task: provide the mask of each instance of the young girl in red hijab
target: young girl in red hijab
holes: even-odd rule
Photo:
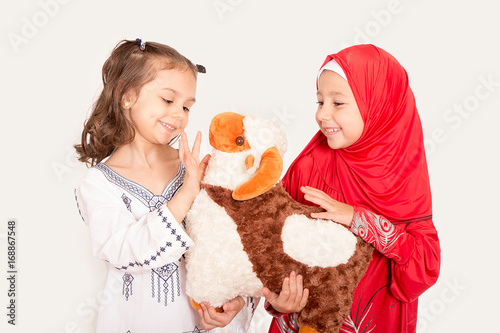
[[[357,45],[328,56],[318,74],[317,90],[318,106],[316,117],[320,130],[292,164],[283,179],[283,185],[293,198],[302,203],[320,205],[326,212],[311,217],[327,219],[343,224],[375,248],[373,258],[365,275],[355,290],[351,312],[344,322],[340,332],[370,332],[399,333],[416,331],[418,297],[437,281],[440,265],[440,247],[437,232],[432,221],[431,197],[421,124],[406,72],[396,59],[385,51],[372,45]],[[302,278],[293,273],[285,281],[280,296],[265,290],[268,311],[274,316],[269,332],[298,332],[297,324],[293,313],[303,308],[308,294],[307,289],[302,290]]]

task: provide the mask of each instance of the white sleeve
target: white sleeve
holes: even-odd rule
[[[241,310],[233,319],[228,326],[227,326],[232,333],[246,333],[249,328],[255,311],[260,300],[260,297],[247,297],[245,300],[246,304]]]
[[[75,192],[77,203],[81,216],[89,228],[92,253],[98,258],[107,261],[118,269],[133,272],[148,270],[179,260],[182,256],[193,243],[182,227],[175,219],[168,209],[165,203],[158,209],[142,216],[138,221],[120,200],[110,189],[105,179],[94,173],[91,177],[85,177],[80,186]],[[100,172],[92,170],[91,172]]]

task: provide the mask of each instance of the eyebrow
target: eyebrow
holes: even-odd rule
[[[329,92],[325,95],[339,96],[348,97],[348,96],[342,93],[337,91],[332,91],[334,92]],[[318,90],[316,94],[317,95],[321,95],[319,94],[324,95]]]
[[[168,90],[172,92],[177,95],[181,94],[180,93],[174,89],[166,87],[161,89],[164,90]],[[196,102],[196,99],[193,97],[191,97],[186,100]]]

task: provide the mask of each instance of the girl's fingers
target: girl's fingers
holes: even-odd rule
[[[269,303],[272,303],[279,297],[278,294],[275,293],[270,290],[266,287],[264,287],[262,291],[265,298]]]
[[[189,150],[187,135],[184,131],[182,132],[181,133],[181,140],[184,151]]]
[[[307,187],[302,187],[301,189],[304,194],[304,198],[309,201],[313,203],[318,205],[324,209],[329,212],[335,212],[339,208],[338,206],[339,202],[329,196],[325,193],[319,190],[313,188]]]
[[[185,132],[181,132],[181,138],[179,141],[179,153],[180,157],[183,162],[183,163],[187,161],[187,158],[190,153],[190,152],[188,144],[187,136]]]
[[[289,297],[290,293],[290,281],[289,277],[286,277],[284,280],[282,287],[282,291],[281,291],[279,296],[286,301]]]
[[[331,201],[328,201],[322,198],[320,198],[307,194],[303,197],[307,200],[313,203],[318,205],[324,209],[328,211],[333,211],[335,207],[333,206]]]
[[[202,312],[202,319],[206,325],[210,325],[213,328],[221,325],[221,323],[215,319],[213,319],[217,317],[217,313],[215,309],[211,306],[207,306],[206,304],[202,303],[201,306],[203,311]]]
[[[181,133],[181,138],[179,140],[179,155],[182,160],[184,153],[184,143],[182,132]]]
[[[208,307],[207,311],[210,322],[210,324],[217,326],[221,326],[222,322],[216,319],[218,319],[217,316],[222,316],[222,314],[217,313],[215,309],[211,306],[209,307]]]
[[[333,220],[334,220],[334,217],[332,213],[330,212],[322,212],[320,213],[311,213],[311,217],[318,219]]]
[[[307,288],[305,289],[304,289],[302,294],[302,298],[299,303],[299,307],[302,309],[306,306],[308,299],[309,294],[309,290]]]
[[[303,186],[300,188],[303,193],[306,193],[317,196],[323,196],[325,195],[329,197],[326,193],[318,189],[311,187],[307,186]]]
[[[297,277],[295,272],[293,270],[290,275],[289,281],[289,287],[290,293],[289,291],[288,299],[294,303],[297,295]]]
[[[207,153],[200,163],[199,168],[200,166],[200,179],[198,180],[202,181],[205,175],[205,172],[208,165],[209,159],[210,161],[211,155]]]
[[[224,312],[225,311],[234,311],[238,309],[238,308],[242,308],[245,304],[245,302],[241,296],[239,296],[233,299],[229,302],[223,305]]]
[[[296,279],[296,303],[300,303],[300,301],[303,297],[303,277],[300,275],[298,275]]]
[[[196,137],[193,147],[192,151],[192,155],[196,157],[194,158],[198,158],[199,157],[201,142],[201,136],[202,136],[200,131],[198,131]]]

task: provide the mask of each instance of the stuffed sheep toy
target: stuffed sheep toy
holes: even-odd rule
[[[301,204],[291,198],[278,181],[283,169],[282,157],[286,150],[287,143],[284,131],[270,120],[227,112],[218,115],[212,120],[209,131],[209,140],[213,150],[200,191],[187,216],[185,229],[195,243],[186,253],[187,277],[187,294],[197,303],[207,301],[216,308],[238,296],[263,296],[262,290],[264,286],[276,293],[280,292],[284,278],[294,271],[303,276],[304,287],[309,289],[309,298],[306,307],[296,316],[301,332],[317,332],[324,333],[337,332],[350,311],[354,289],[366,271],[372,255],[372,247],[356,236],[345,227],[334,222],[309,218],[311,213],[322,211],[320,208]]]

